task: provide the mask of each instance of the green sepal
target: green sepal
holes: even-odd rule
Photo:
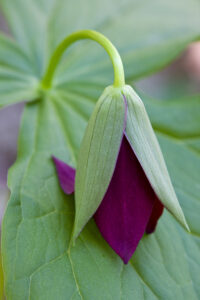
[[[148,116],[143,103],[139,96],[135,92],[131,87],[126,85],[123,89],[123,93],[127,101],[128,110],[126,131],[126,135],[151,185],[159,199],[163,204],[182,225],[189,231],[189,227],[188,226],[172,185],[162,152],[152,127]]]
[[[75,203],[76,209],[73,235],[72,239],[75,240],[84,226],[93,215],[102,201],[110,182],[114,170],[120,147],[124,130],[126,109],[124,99],[120,88],[114,88],[113,86],[109,86],[104,91],[97,103],[90,119],[81,145],[78,159],[75,183]]]

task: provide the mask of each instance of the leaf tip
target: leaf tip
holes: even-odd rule
[[[187,233],[191,233],[191,231],[188,224],[187,223],[185,219],[185,227],[184,225],[185,229],[189,232]]]
[[[191,232],[191,231],[188,224],[186,220],[183,212],[181,208],[181,216],[179,213],[179,217],[175,215],[174,215],[178,221],[183,227],[183,228],[189,232],[190,234]]]

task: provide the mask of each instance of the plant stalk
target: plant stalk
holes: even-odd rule
[[[116,87],[122,87],[125,85],[124,72],[122,61],[120,56],[117,50],[114,46],[105,36],[100,33],[96,31],[90,30],[82,30],[73,33],[64,39],[58,46],[55,50],[51,58],[42,82],[42,86],[46,89],[50,88],[52,86],[52,82],[55,71],[56,68],[63,54],[68,47],[75,42],[79,40],[88,39],[95,41],[103,47],[106,51],[111,59],[114,71],[114,81],[113,85]]]

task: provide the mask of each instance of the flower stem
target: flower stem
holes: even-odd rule
[[[42,82],[42,86],[45,88],[50,88],[52,84],[52,81],[55,70],[64,52],[70,45],[79,40],[86,39],[90,39],[95,41],[101,45],[106,51],[111,59],[114,70],[114,84],[112,84],[116,87],[123,87],[125,83],[123,66],[121,58],[117,50],[114,46],[105,36],[98,32],[91,30],[82,30],[73,33],[64,39],[58,46],[54,52],[51,58]]]

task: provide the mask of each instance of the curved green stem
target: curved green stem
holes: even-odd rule
[[[111,42],[103,35],[95,31],[91,30],[83,30],[81,31],[77,31],[70,35],[61,42],[54,52],[51,58],[46,72],[42,81],[42,84],[44,88],[50,88],[52,83],[53,76],[56,68],[64,52],[70,45],[79,40],[84,39],[90,39],[95,41],[101,45],[107,52],[112,62],[114,70],[114,84],[112,84],[116,87],[120,87],[124,86],[125,83],[124,74],[123,64],[122,63],[121,58],[117,50]]]

